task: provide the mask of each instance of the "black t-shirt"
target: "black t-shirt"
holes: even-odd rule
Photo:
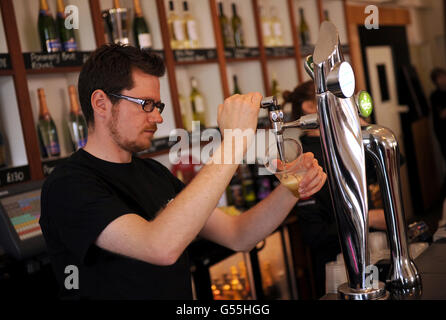
[[[153,220],[162,209],[184,188],[184,184],[173,176],[168,169],[152,159],[144,160],[134,157],[131,163],[120,164],[101,160],[81,149],[70,157],[66,162],[55,169],[43,186],[41,200],[42,212],[40,222],[57,280],[61,286],[61,298],[112,299],[192,299],[189,265],[187,253],[183,253],[176,263],[170,266],[158,266],[112,253],[96,246],[95,241],[106,226],[120,216],[131,213],[139,215],[149,221]],[[64,283],[69,274],[65,274],[65,267],[75,265],[79,271],[79,289],[66,290]]]

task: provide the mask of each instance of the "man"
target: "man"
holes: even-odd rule
[[[164,64],[159,57],[130,46],[106,45],[93,52],[81,71],[78,87],[81,106],[89,127],[88,141],[85,147],[72,155],[65,164],[59,166],[47,180],[42,191],[42,211],[41,224],[57,279],[61,286],[63,297],[98,299],[188,299],[192,298],[188,259],[185,250],[194,239],[199,236],[237,251],[248,251],[279,226],[297,200],[285,187],[280,186],[266,199],[239,217],[232,217],[215,208],[237,168],[238,164],[221,164],[227,157],[240,160],[249,145],[228,152],[225,129],[256,130],[261,95],[257,93],[229,97],[218,108],[218,125],[224,135],[220,146],[190,184],[186,187],[163,166],[154,160],[144,160],[131,156],[136,152],[148,149],[158,124],[164,122],[161,113],[164,106],[160,101],[160,77],[165,73]],[[302,196],[309,196],[320,190],[327,178],[311,153],[299,158],[300,167],[307,170],[300,187]],[[77,290],[67,290],[64,285],[67,275],[63,272],[68,265],[79,269],[79,286]]]
[[[444,160],[446,160],[446,70],[439,68],[435,68],[431,73],[431,79],[434,84],[436,88],[431,94],[430,99],[432,110],[433,118],[434,130],[437,136],[438,141],[440,145]]]
[[[341,251],[333,208],[327,183],[321,191],[309,198],[301,201],[296,205],[296,212],[299,218],[299,222],[302,232],[304,242],[311,248],[312,262],[315,277],[316,293],[319,297],[325,294],[325,266],[327,262],[334,261]],[[293,92],[288,91],[284,92],[284,99],[286,103],[292,103],[292,114],[294,120],[304,115],[317,113],[317,108],[314,83],[313,81],[307,81],[296,87]],[[319,163],[324,164],[319,129],[306,130],[304,135],[300,138],[304,152],[312,152]],[[369,212],[369,226],[374,229],[385,230],[386,228],[384,213],[383,209],[371,209]],[[367,175],[368,181],[371,175],[368,169]],[[363,125],[367,124],[361,119]]]

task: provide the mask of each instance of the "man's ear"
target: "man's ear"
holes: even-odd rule
[[[105,117],[111,105],[111,103],[108,97],[105,93],[105,92],[99,89],[93,92],[91,96],[91,105],[95,115],[95,118],[97,114],[100,117]]]

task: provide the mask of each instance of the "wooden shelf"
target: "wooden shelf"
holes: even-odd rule
[[[207,41],[212,48],[188,50],[172,50],[169,38],[167,15],[165,0],[154,0],[156,5],[156,13],[158,18],[161,43],[156,44],[164,50],[152,50],[162,56],[166,64],[168,85],[170,90],[170,100],[177,129],[182,127],[182,122],[179,99],[177,72],[180,67],[213,64],[218,66],[223,97],[230,96],[229,83],[233,80],[228,78],[228,64],[235,63],[240,63],[243,69],[243,63],[256,62],[260,65],[263,84],[266,94],[270,94],[270,79],[268,73],[268,62],[277,60],[294,59],[297,67],[289,72],[297,72],[297,79],[303,82],[301,58],[313,53],[314,47],[309,46],[301,47],[295,26],[297,15],[295,0],[282,0],[282,16],[289,15],[289,22],[292,27],[292,46],[281,48],[268,48],[264,46],[258,7],[262,3],[258,0],[249,1],[253,15],[242,19],[255,19],[255,33],[256,41],[251,41],[253,47],[241,48],[224,48],[218,16],[218,0],[209,0],[209,12],[202,8],[199,14],[210,15],[212,24],[206,27],[212,28],[215,41]],[[26,167],[31,180],[41,180],[48,169],[53,165],[66,159],[41,159],[33,113],[32,96],[28,82],[40,81],[39,75],[77,73],[81,71],[83,64],[91,52],[60,53],[47,55],[39,52],[23,52],[17,26],[28,21],[16,21],[15,12],[23,8],[14,8],[19,2],[11,0],[0,0],[0,8],[9,52],[5,54],[0,54],[0,76],[12,76],[15,88],[27,158],[30,164]],[[95,44],[88,44],[86,48],[97,48],[105,43],[103,23],[101,16],[101,0],[89,0],[89,14],[91,18]],[[165,137],[153,141],[154,148],[148,153],[141,154],[142,158],[152,157],[168,154],[170,146]],[[323,17],[322,0],[317,0],[314,4],[318,8],[319,16]],[[34,75],[31,80],[27,75]]]

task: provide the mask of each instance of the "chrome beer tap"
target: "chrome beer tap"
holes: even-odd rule
[[[371,97],[363,91],[354,97],[355,82],[353,70],[349,64],[343,60],[336,28],[331,22],[322,22],[320,36],[313,56],[306,57],[305,68],[315,83],[318,110],[317,114],[305,116],[294,122],[284,123],[282,111],[273,97],[266,98],[262,103],[262,108],[268,108],[273,129],[276,134],[278,146],[283,140],[282,136],[284,128],[293,127],[312,129],[319,127],[324,158],[327,170],[329,186],[337,223],[339,236],[347,273],[348,283],[342,284],[338,289],[338,297],[342,299],[364,300],[375,299],[387,299],[389,295],[385,288],[385,284],[370,277],[369,255],[367,243],[368,233],[368,213],[365,162],[365,154],[369,156],[377,167],[379,181],[382,192],[388,234],[392,257],[391,273],[387,283],[393,297],[400,298],[417,295],[421,288],[421,278],[409,254],[406,232],[406,227],[400,185],[398,144],[391,130],[375,125],[371,125],[362,130],[359,122],[358,109],[362,116],[368,117],[372,110]]]

